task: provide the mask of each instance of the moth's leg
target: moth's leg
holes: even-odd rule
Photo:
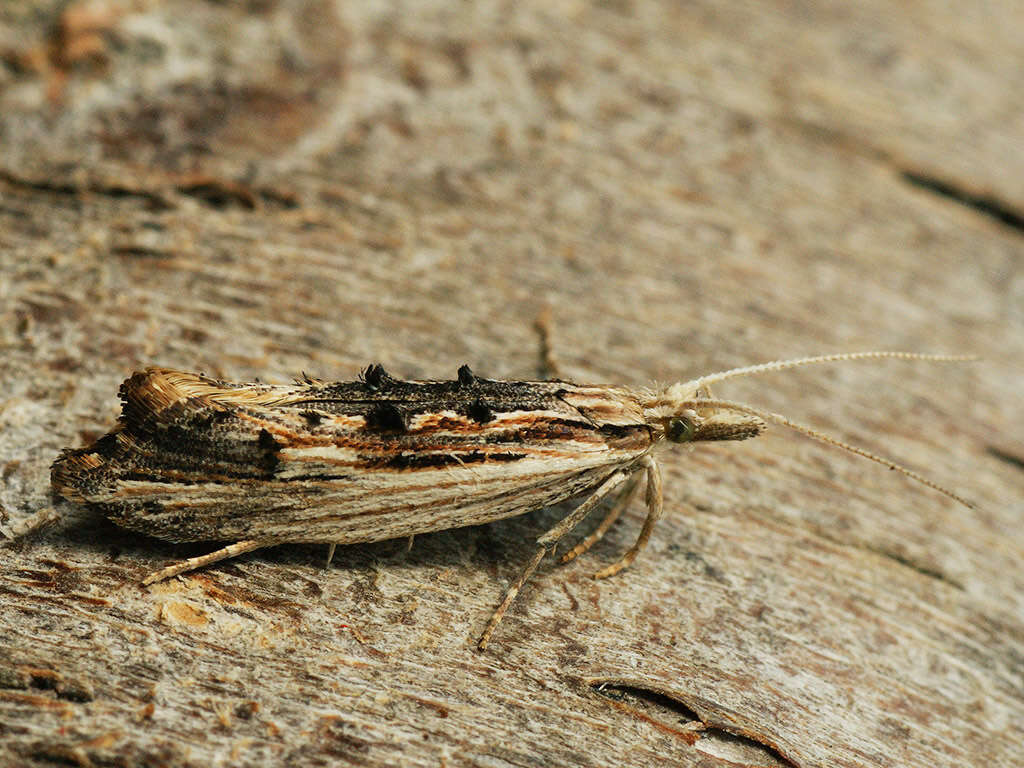
[[[559,376],[559,365],[553,350],[551,339],[552,332],[551,325],[551,306],[545,306],[537,316],[534,322],[534,327],[538,333],[540,341],[540,378],[544,380],[553,379]]]
[[[217,561],[230,558],[269,545],[266,540],[246,540],[237,542],[205,555],[190,558],[165,568],[148,576],[142,581],[142,585],[148,585],[201,567]]]
[[[617,519],[633,500],[639,488],[640,472],[638,471],[631,475],[623,490],[603,520],[595,530],[571,549],[562,555],[559,562],[567,563],[587,551],[595,544],[600,541]]]
[[[663,512],[663,497],[660,470],[655,460],[651,456],[646,456],[642,464],[646,467],[646,501],[648,508],[648,513],[639,536],[633,547],[625,553],[619,561],[605,568],[594,574],[594,578],[600,579],[612,576],[629,566],[636,558],[646,545],[653,529]]]
[[[516,581],[511,584],[506,593],[502,602],[492,616],[478,642],[478,649],[482,651],[487,648],[491,636],[523,586],[533,573],[550,549],[546,547],[540,547],[525,567]]]
[[[396,537],[392,540],[398,543],[397,545],[392,551],[389,557],[396,558],[407,554],[411,552],[415,539],[415,534],[414,534],[403,537]]]
[[[538,538],[539,548],[516,580],[508,589],[502,602],[492,616],[478,642],[478,648],[483,651],[487,646],[491,636],[523,586],[536,569],[544,557],[562,537],[568,533],[609,493],[628,479],[629,474],[618,470],[608,478],[586,499],[554,527]]]
[[[607,495],[630,477],[630,473],[618,469],[610,476],[588,497],[556,525],[537,539],[538,543],[544,546],[550,546],[555,544],[574,529],[601,501]]]
[[[325,565],[325,570],[329,567],[335,553],[337,543],[330,543],[328,546],[328,552]]]

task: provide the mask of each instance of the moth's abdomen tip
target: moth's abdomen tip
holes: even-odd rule
[[[104,461],[89,449],[64,449],[51,465],[51,487],[54,492],[68,501],[77,502],[86,501],[87,489],[91,484],[96,472],[104,466]]]
[[[72,474],[69,468],[69,455],[71,451],[64,449],[56,458],[52,463],[50,469],[50,478],[51,488],[54,493],[62,497],[68,498],[68,493],[73,491],[73,487],[71,483]]]

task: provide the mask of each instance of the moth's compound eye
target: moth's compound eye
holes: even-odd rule
[[[692,419],[684,416],[671,419],[668,424],[666,431],[666,435],[667,439],[673,442],[680,443],[691,441],[694,437],[696,432],[696,426]]]

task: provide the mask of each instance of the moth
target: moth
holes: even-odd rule
[[[584,501],[537,540],[537,550],[508,590],[477,643],[485,649],[500,620],[545,556],[608,496],[618,497],[595,530],[561,557],[566,562],[591,548],[620,516],[645,478],[647,515],[635,544],[595,577],[610,577],[631,564],[647,543],[664,509],[657,453],[670,445],[757,437],[770,421],[886,466],[969,507],[967,500],[898,464],[770,412],[712,395],[710,385],[733,378],[819,363],[885,358],[955,362],[972,357],[865,351],[786,360],[728,370],[659,388],[575,384],[562,380],[504,381],[481,378],[464,365],[453,380],[406,381],[393,378],[379,364],[369,366],[355,382],[327,382],[306,377],[292,385],[229,382],[155,366],[133,375],[121,385],[122,412],[116,428],[87,448],[63,451],[52,466],[52,489],[67,500],[87,504],[120,526],[170,542],[230,542],[221,549],[165,567],[143,580],[148,584],[263,547],[285,543],[328,543],[328,564],[337,545],[383,540],[496,521],[581,496]]]

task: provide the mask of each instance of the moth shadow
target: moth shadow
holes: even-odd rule
[[[520,515],[480,525],[451,529],[416,537],[413,549],[407,554],[409,564],[424,565],[437,564],[441,561],[446,565],[462,565],[486,571],[507,566],[517,570],[537,552],[537,539],[565,518],[587,495],[583,494],[577,498]],[[613,502],[607,500],[595,508],[564,540],[557,544],[553,554],[549,554],[540,568],[559,567],[558,558],[595,529]],[[623,547],[628,547],[631,525],[628,511],[586,555],[611,562],[619,556]],[[592,570],[598,570],[600,565],[591,562]]]
[[[218,544],[209,542],[171,543],[117,526],[102,515],[91,510],[83,509],[67,514],[60,528],[48,533],[47,537],[51,543],[57,543],[91,555],[88,559],[113,564],[125,559],[141,563],[152,557],[154,570],[158,567],[157,560],[162,557],[178,557],[182,559],[203,554],[217,548]]]

